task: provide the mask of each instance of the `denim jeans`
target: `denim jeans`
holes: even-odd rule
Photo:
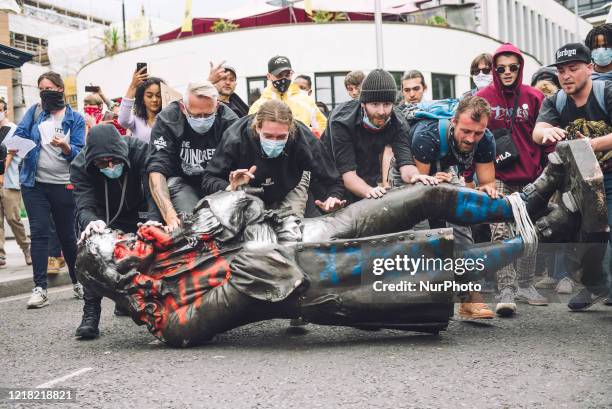
[[[54,221],[57,233],[72,282],[76,284],[75,265],[76,257],[75,206],[72,190],[67,189],[67,185],[41,183],[37,182],[33,187],[22,186],[22,195],[30,223],[31,237],[31,251],[34,281],[36,287],[47,288],[47,268],[49,252],[50,224],[50,213]]]
[[[54,221],[53,220],[53,216],[49,215],[50,220],[49,249],[49,257],[54,257],[58,258],[62,256],[61,251],[61,246],[57,234]]]

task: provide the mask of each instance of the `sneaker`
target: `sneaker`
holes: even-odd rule
[[[513,315],[516,311],[516,307],[513,290],[510,288],[505,288],[501,290],[501,291],[497,298],[498,298],[498,302],[495,308],[495,313],[502,317],[509,317]]]
[[[31,250],[30,246],[29,246],[24,250],[23,250],[25,262],[26,262],[26,265],[32,265]]]
[[[60,268],[58,258],[54,257],[48,257],[47,275],[54,276],[59,274],[60,270]]]
[[[534,286],[528,286],[530,287],[522,288],[519,287],[515,295],[515,300],[527,303],[530,305],[539,306],[543,306],[548,305],[548,301],[545,297],[538,293]]]
[[[583,287],[578,294],[571,299],[568,303],[568,308],[574,311],[581,311],[587,309],[598,302],[603,300],[606,298],[606,294],[597,295],[592,293],[587,289]]]
[[[458,312],[460,316],[465,319],[491,319],[495,317],[495,313],[484,303],[461,303]]]
[[[557,280],[551,277],[546,276],[540,280],[535,284],[535,288],[540,289],[550,289],[554,288],[557,284]]]
[[[36,308],[41,308],[50,304],[47,297],[47,290],[40,287],[35,287],[33,290],[31,295],[27,302],[27,309]]]
[[[571,294],[573,291],[573,286],[574,288],[573,281],[568,277],[563,277],[565,278],[561,279],[557,285],[555,290],[557,294]]]
[[[610,293],[604,301],[604,305],[608,306],[612,306],[612,293]]]
[[[82,284],[78,283],[74,284],[73,285],[73,294],[75,298],[79,299],[83,299],[84,294],[83,292],[83,288]]]

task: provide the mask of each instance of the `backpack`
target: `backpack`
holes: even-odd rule
[[[440,151],[438,157],[439,160],[446,156],[449,150],[447,136],[450,119],[454,116],[459,100],[455,99],[441,99],[443,100],[438,100],[419,103],[412,115],[410,121],[413,123],[422,119],[429,119],[438,120],[438,126],[440,138]]]
[[[605,102],[605,89],[606,81],[596,80],[592,81],[593,92],[598,105],[604,113],[607,113]],[[567,102],[567,94],[561,88],[556,95],[555,108],[559,115],[561,115],[562,111],[565,106]]]

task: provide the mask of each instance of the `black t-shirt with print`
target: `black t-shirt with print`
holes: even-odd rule
[[[604,96],[606,111],[602,110],[599,105],[592,89],[585,106],[577,107],[573,99],[568,95],[566,105],[559,114],[556,109],[556,102],[557,94],[546,98],[543,103],[536,122],[544,122],[556,127],[565,128],[574,120],[582,118],[591,121],[605,121],[608,125],[612,124],[612,82],[606,81]]]

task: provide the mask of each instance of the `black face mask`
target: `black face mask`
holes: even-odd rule
[[[64,93],[59,91],[51,90],[41,90],[40,94],[42,109],[48,112],[57,111],[63,109],[65,105]]]
[[[284,94],[288,89],[291,83],[291,79],[287,78],[283,78],[278,80],[272,81],[273,86],[282,94]]]

